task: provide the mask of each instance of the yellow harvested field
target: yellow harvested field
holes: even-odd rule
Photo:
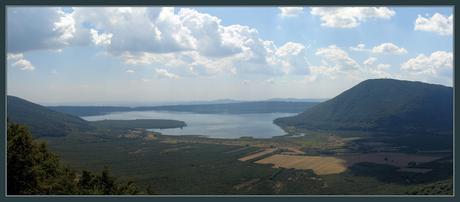
[[[306,170],[310,169],[318,175],[322,175],[335,174],[343,172],[347,169],[346,165],[344,160],[333,157],[311,156],[305,156],[283,155],[277,154],[260,160],[255,162],[261,164],[273,164],[273,167],[278,168],[278,167],[299,169]]]
[[[264,155],[272,153],[278,150],[277,148],[267,148],[269,149],[265,149],[264,151],[252,154],[238,159],[240,161],[247,161]]]

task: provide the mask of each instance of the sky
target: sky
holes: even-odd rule
[[[41,104],[54,105],[78,104],[87,105],[158,102],[172,102],[225,99],[248,100],[261,100],[273,98],[331,98],[367,79],[386,78],[419,81],[449,86],[453,86],[453,7],[260,7],[11,7],[7,8],[7,93]]]

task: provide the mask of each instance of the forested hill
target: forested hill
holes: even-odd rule
[[[296,116],[276,119],[274,122],[282,127],[291,126],[299,128],[317,130],[362,130],[396,132],[448,133],[452,135],[453,125],[453,88],[444,86],[418,82],[389,79],[370,79],[362,82],[332,99],[326,101],[308,109],[304,112]]]
[[[85,131],[92,128],[85,120],[78,117],[71,115],[59,112],[54,111],[45,107],[28,101],[14,96],[7,96],[7,119],[11,122],[25,124],[31,131],[34,135],[39,136],[64,136],[72,132]]]

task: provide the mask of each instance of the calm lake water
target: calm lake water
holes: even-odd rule
[[[216,138],[238,138],[244,136],[251,136],[255,138],[267,138],[286,134],[283,130],[273,123],[273,120],[280,117],[296,115],[292,113],[272,113],[250,114],[202,114],[166,111],[131,111],[129,112],[117,112],[104,115],[81,117],[84,119],[89,121],[102,120],[106,119],[111,120],[153,119],[171,119],[185,121],[188,126],[181,129],[151,129],[155,131],[170,135],[201,135]]]

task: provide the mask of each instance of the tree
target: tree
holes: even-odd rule
[[[110,175],[108,168],[105,168],[100,175],[95,175],[88,171],[82,171],[81,176],[74,171],[61,165],[57,156],[48,150],[47,146],[44,142],[40,142],[33,140],[31,134],[25,126],[9,123],[7,133],[7,194],[12,195],[47,194],[90,194],[94,195],[99,194],[109,195],[118,194],[135,194],[139,193],[134,183],[130,182],[123,184],[116,183],[116,178]]]

